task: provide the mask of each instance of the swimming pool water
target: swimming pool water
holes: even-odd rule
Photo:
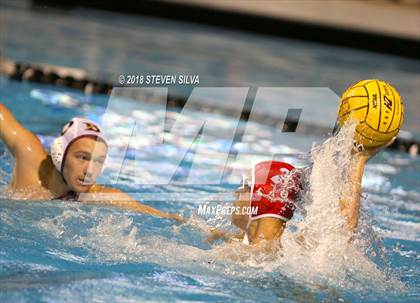
[[[108,184],[119,175],[118,187],[129,192],[135,192],[144,203],[169,212],[182,213],[190,219],[186,225],[178,225],[171,221],[113,208],[56,201],[28,202],[11,200],[4,196],[0,200],[0,302],[115,302],[164,301],[239,302],[415,302],[419,300],[419,251],[420,247],[419,186],[419,159],[404,153],[383,151],[368,164],[363,182],[364,196],[361,224],[354,244],[347,247],[340,235],[334,234],[333,218],[324,218],[314,230],[322,231],[316,237],[318,248],[313,250],[300,247],[294,240],[294,232],[304,225],[304,211],[299,211],[292,221],[285,235],[283,252],[273,255],[252,253],[238,244],[230,245],[218,242],[211,246],[205,242],[206,234],[203,230],[211,226],[230,229],[228,217],[199,217],[196,212],[201,203],[228,203],[234,198],[230,193],[240,181],[240,171],[250,166],[245,162],[235,163],[240,168],[222,184],[210,184],[206,181],[213,178],[221,164],[216,152],[231,148],[218,131],[205,143],[211,156],[201,159],[197,184],[185,184],[185,175],[192,158],[187,156],[170,184],[165,185],[158,182],[163,172],[174,165],[173,155],[184,151],[186,146],[182,138],[173,138],[164,145],[157,145],[154,140],[155,124],[160,113],[154,105],[137,102],[131,118],[141,117],[146,136],[138,145],[136,158],[131,157],[121,172],[111,165],[118,155],[111,154],[110,164],[101,181]],[[85,96],[73,91],[38,85],[14,82],[0,77],[0,98],[25,126],[40,135],[46,145],[68,119],[76,115],[100,119],[108,99],[104,96]],[[291,143],[277,142],[275,129],[256,123],[253,140],[235,146],[240,149],[263,158],[270,152],[289,153],[297,146]],[[9,182],[12,160],[0,142],[0,186]],[[322,214],[333,210],[326,199],[324,208],[314,209],[319,200],[307,206],[307,220],[322,218]],[[60,98],[60,93],[77,101],[77,106],[52,105],[46,96]],[[131,117],[120,117],[115,113],[115,126],[108,134],[112,141],[122,130],[117,126]],[[287,159],[299,166],[307,165],[311,161],[308,155],[302,157],[287,155]],[[225,128],[235,127],[235,122],[229,117],[207,113],[222,122]],[[260,150],[257,141],[268,140],[272,143],[271,150]],[[317,188],[340,185],[333,180],[324,180]],[[136,176],[132,171],[142,166],[142,175]],[[306,141],[314,138],[301,136],[296,141]],[[320,169],[314,164],[313,171]]]

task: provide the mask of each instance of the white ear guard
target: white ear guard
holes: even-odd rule
[[[61,173],[62,160],[63,158],[64,153],[64,149],[62,137],[59,137],[55,139],[51,145],[50,149],[52,161],[57,170]]]

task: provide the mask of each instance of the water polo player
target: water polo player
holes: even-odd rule
[[[291,165],[285,162],[273,161],[265,161],[259,163],[253,167],[251,177],[246,179],[241,188],[237,191],[238,197],[234,204],[242,208],[249,206],[256,209],[256,213],[253,213],[249,216],[244,216],[240,214],[233,214],[232,219],[233,224],[244,230],[243,244],[255,244],[263,240],[272,240],[280,238],[284,230],[287,221],[291,219],[296,208],[295,203],[299,196],[302,187],[298,171]]]
[[[289,164],[283,162],[273,161],[266,161],[258,164],[253,168],[250,182],[244,182],[244,185],[237,191],[238,195],[238,199],[234,202],[235,206],[244,207],[258,207],[258,212],[250,216],[238,215],[233,214],[232,219],[233,224],[245,231],[243,241],[244,244],[256,244],[262,240],[268,241],[280,238],[284,230],[287,221],[291,219],[296,208],[296,203],[301,196],[303,189],[302,182],[303,178],[299,171]],[[393,143],[392,141],[383,146],[372,148],[364,148],[362,151],[352,150],[352,166],[348,173],[349,184],[341,194],[339,202],[341,214],[345,217],[347,230],[354,230],[358,225],[360,206],[362,179],[366,163],[371,158],[381,149]]]
[[[250,177],[245,179],[243,186],[236,191],[237,198],[233,205],[241,210],[232,214],[232,223],[243,231],[235,235],[226,234],[218,230],[213,230],[209,240],[210,242],[222,237],[227,240],[240,239],[245,244],[256,244],[263,240],[270,241],[280,238],[288,221],[292,218],[295,208],[295,204],[300,195],[302,188],[300,175],[297,169],[288,163],[277,161],[265,161],[259,163],[253,167]],[[244,215],[244,209],[248,207],[257,210],[249,215]]]
[[[290,164],[276,161],[265,161],[255,165],[250,178],[236,191],[237,197],[233,205],[242,209],[237,213],[232,214],[232,223],[242,231],[235,234],[223,232],[217,229],[213,229],[208,239],[209,243],[224,237],[225,241],[239,240],[246,244],[257,244],[263,240],[269,241],[280,239],[286,226],[286,222],[292,218],[298,200],[303,190],[301,173]],[[391,144],[393,140],[384,145],[372,148],[365,148],[361,151],[356,149],[352,150],[352,167],[348,173],[349,184],[342,193],[339,202],[340,211],[346,220],[347,229],[351,231],[357,228],[359,217],[362,181],[365,165],[379,150]],[[257,214],[244,215],[246,207],[257,208]]]
[[[342,192],[338,203],[342,214],[346,220],[348,230],[353,231],[358,226],[361,197],[362,180],[366,163],[380,150],[393,143],[404,121],[404,105],[400,96],[394,87],[384,81],[373,79],[358,81],[348,88],[342,95],[338,113],[338,124],[341,128],[349,118],[357,122],[354,135],[354,141],[355,147],[352,151],[351,162],[346,178],[349,182]],[[257,243],[262,239],[269,240],[280,238],[285,226],[285,222],[291,218],[294,209],[293,205],[297,192],[290,192],[286,184],[297,187],[293,182],[297,182],[298,178],[293,178],[289,180],[275,181],[277,179],[288,178],[280,171],[294,171],[292,166],[286,163],[271,161],[266,161],[256,165],[253,170],[250,186],[245,186],[237,191],[239,196],[234,204],[239,207],[258,206],[258,215],[248,216],[233,214],[232,223],[245,231],[243,242],[252,244]],[[232,237],[216,229],[208,239],[211,241],[224,236],[226,240]],[[265,174],[267,179],[262,178]]]
[[[139,212],[177,220],[184,221],[179,215],[166,213],[140,203],[136,201],[126,194],[117,189],[109,188],[96,184],[96,179],[102,172],[108,149],[107,142],[100,128],[95,122],[81,118],[74,118],[64,126],[61,135],[51,144],[51,156],[47,153],[37,136],[22,126],[5,106],[0,103],[0,138],[4,143],[15,159],[12,181],[9,189],[13,198],[31,200],[58,199],[94,203],[109,204]]]

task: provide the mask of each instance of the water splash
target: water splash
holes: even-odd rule
[[[340,212],[339,205],[341,194],[352,183],[347,178],[350,169],[354,167],[351,151],[353,147],[353,135],[357,122],[349,121],[336,136],[329,139],[322,145],[314,147],[312,151],[313,164],[309,178],[310,192],[305,196],[306,208],[306,215],[304,219],[294,223],[295,232],[290,229],[286,230],[282,241],[284,257],[280,263],[283,269],[288,268],[284,273],[306,281],[316,281],[347,288],[357,289],[368,292],[371,286],[378,290],[389,287],[400,290],[404,289],[403,284],[395,278],[388,275],[389,266],[386,260],[383,245],[378,241],[371,243],[357,239],[363,237],[378,238],[370,228],[366,235],[367,215],[363,214],[360,218],[358,231],[353,235],[346,227],[346,220]],[[381,251],[380,257],[382,266],[378,266],[370,257],[375,249]],[[379,248],[372,248],[372,246],[379,246]],[[365,231],[364,235],[360,230]]]
[[[300,219],[292,221],[282,238],[282,249],[273,254],[261,253],[238,243],[232,244],[221,244],[214,246],[210,255],[213,259],[255,269],[259,272],[279,272],[285,276],[305,284],[324,285],[360,291],[362,293],[368,293],[373,290],[379,292],[390,290],[396,292],[405,290],[404,286],[392,271],[383,243],[372,227],[372,223],[368,215],[361,210],[359,225],[355,235],[346,228],[346,220],[339,210],[339,202],[342,192],[354,182],[348,179],[349,171],[355,164],[350,152],[353,148],[353,136],[357,122],[349,121],[336,136],[329,139],[322,145],[314,147],[311,153],[313,162],[311,169],[302,169],[307,175],[307,184],[304,188],[309,189],[303,197],[303,204],[298,211],[300,215]],[[190,223],[204,232],[214,225],[210,218],[206,221],[195,219]],[[229,226],[221,226],[228,230]],[[256,275],[255,271],[250,275]]]

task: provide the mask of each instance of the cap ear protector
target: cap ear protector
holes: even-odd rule
[[[62,174],[63,172],[64,165],[66,154],[71,144],[75,142],[78,139],[85,137],[91,137],[99,139],[104,142],[108,147],[107,142],[99,126],[94,122],[90,120],[82,118],[74,118],[64,126],[62,131],[60,137],[56,138],[51,145],[50,149],[52,161],[57,170]],[[102,169],[104,169],[104,165]]]

